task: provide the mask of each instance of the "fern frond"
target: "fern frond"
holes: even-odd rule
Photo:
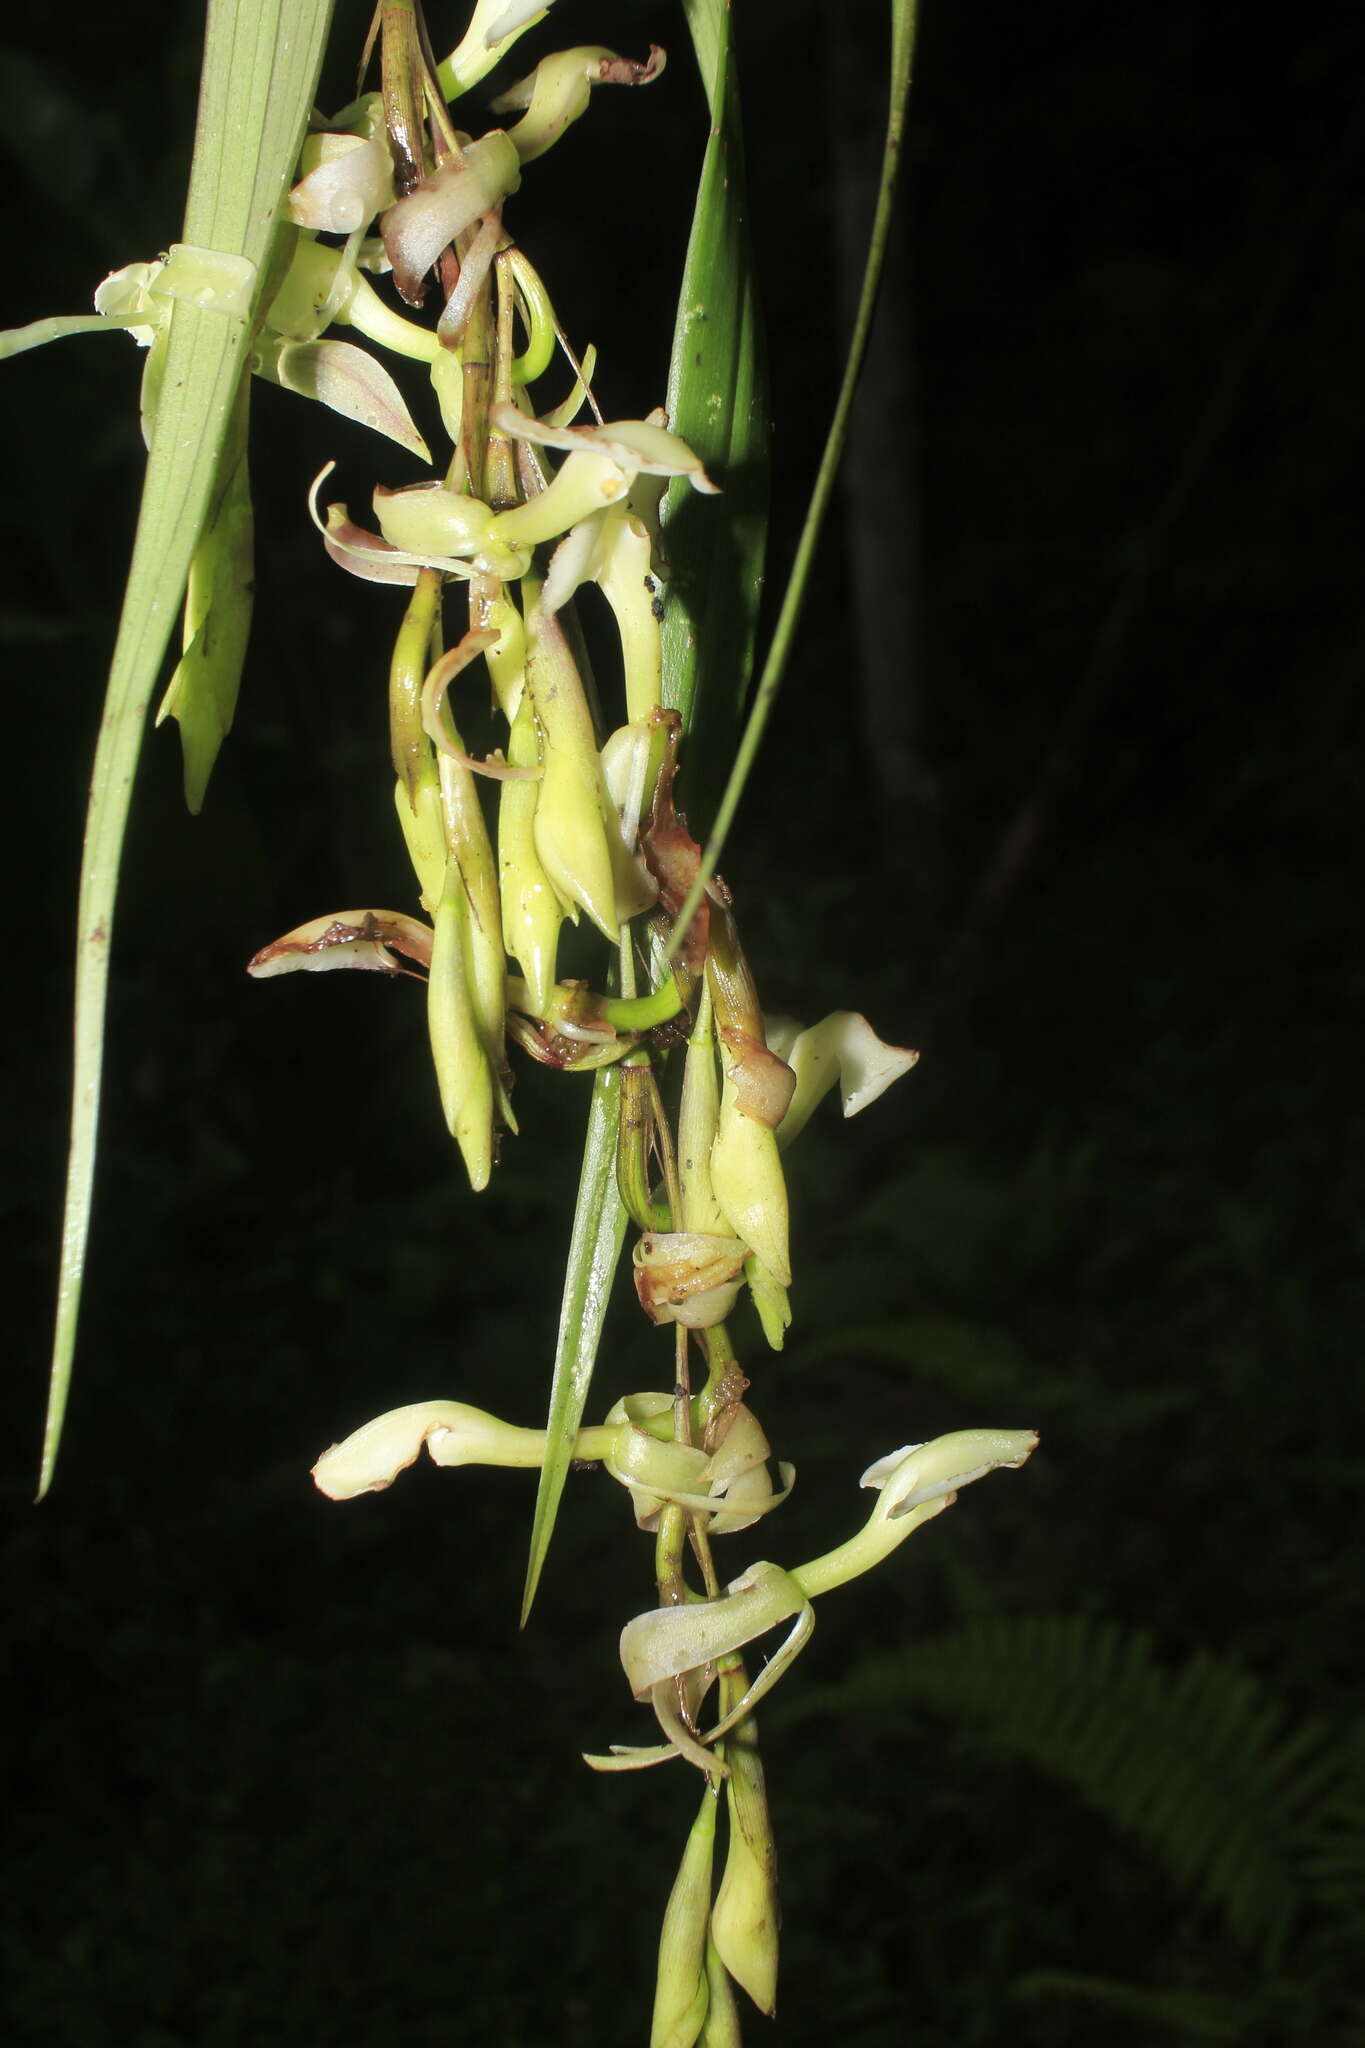
[[[1224,1993],[1207,1993],[1184,1988],[1160,1989],[1067,1971],[1042,1969],[1028,1972],[1012,1985],[1012,1995],[1024,2003],[1039,2003],[1051,1998],[1091,2007],[1096,2012],[1138,2022],[1151,2029],[1170,2030],[1195,2040],[1232,2041],[1243,2039],[1252,2010],[1245,2001],[1230,2000]]]
[[[1365,1859],[1365,1828],[1343,1808],[1345,1761],[1336,1733],[1323,1722],[1297,1722],[1266,1687],[1221,1659],[1201,1653],[1176,1672],[1160,1664],[1151,1635],[1103,1618],[1060,1616],[980,1620],[949,1636],[859,1664],[837,1691],[839,1709],[877,1716],[916,1706],[977,1727],[997,1749],[1022,1756],[1067,1785],[1158,1861],[1181,1890],[1220,1912],[1237,1945],[1268,1960],[1278,1953],[1299,1910],[1330,1887],[1343,1893]]]

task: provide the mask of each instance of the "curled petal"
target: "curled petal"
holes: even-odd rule
[[[672,1746],[684,1757],[711,1778],[722,1779],[729,1775],[729,1766],[702,1745],[683,1717],[676,1685],[670,1681],[664,1681],[650,1688],[650,1702],[660,1725]]]
[[[680,1751],[671,1743],[647,1747],[613,1744],[609,1754],[581,1752],[582,1759],[591,1768],[601,1774],[640,1770],[673,1760],[680,1755]]]
[[[301,156],[306,172],[290,192],[287,203],[289,216],[297,225],[313,231],[348,235],[367,225],[374,216],[394,203],[393,165],[387,146],[380,138],[329,133],[308,137]]]
[[[442,165],[384,213],[380,225],[398,291],[411,305],[423,302],[426,277],[444,251],[459,235],[520,185],[520,157],[506,132],[496,130],[465,146],[460,163]]]
[[[654,1323],[678,1323],[690,1328],[708,1327],[723,1320],[735,1303],[748,1246],[737,1237],[688,1232],[654,1232],[640,1239],[634,1250],[635,1282],[641,1305]]]
[[[634,1697],[643,1700],[657,1684],[716,1660],[800,1613],[809,1605],[806,1594],[794,1577],[774,1564],[760,1561],[726,1587],[722,1598],[653,1610],[634,1618],[624,1627],[619,1645],[622,1663]]]
[[[405,914],[383,911],[357,910],[314,919],[259,950],[248,964],[247,972],[255,978],[269,978],[295,970],[326,971],[337,969],[360,969],[392,974],[406,973],[388,949],[392,947],[425,968],[431,964],[432,929]]]
[[[128,325],[133,338],[141,346],[149,346],[168,315],[164,302],[153,297],[151,287],[159,279],[162,263],[136,262],[122,267],[108,275],[95,290],[94,299],[95,311],[106,319]]]
[[[461,342],[476,302],[486,282],[498,245],[504,238],[501,204],[489,210],[461,262],[459,279],[442,312],[436,328],[443,347],[454,349]]]
[[[471,755],[454,743],[442,714],[446,693],[456,676],[473,661],[497,642],[500,636],[498,627],[484,627],[471,630],[433,665],[424,682],[421,704],[423,730],[438,749],[474,772],[495,780],[537,780],[543,771],[539,766],[515,766],[498,757],[483,760]]]
[[[309,515],[322,538],[328,556],[348,572],[364,580],[397,584],[415,585],[421,561],[394,548],[385,540],[363,528],[350,519],[348,508],[342,503],[330,503],[324,520],[317,507],[318,492],[336,466],[329,461],[314,479],[308,494]]]
[[[649,58],[641,62],[623,58],[604,48],[586,46],[557,53],[542,60],[534,72],[503,92],[491,104],[495,114],[527,108],[526,116],[509,131],[523,163],[542,155],[587,108],[592,87],[602,84],[638,85],[650,83],[664,69],[665,53],[657,46],[651,46]]]

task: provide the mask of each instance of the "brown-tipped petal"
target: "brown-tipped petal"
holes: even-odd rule
[[[432,929],[405,914],[386,911],[354,910],[317,918],[294,929],[258,951],[247,965],[247,972],[255,978],[268,978],[296,970],[320,971],[353,968],[392,974],[406,973],[387,949],[391,946],[425,968],[431,963]]]

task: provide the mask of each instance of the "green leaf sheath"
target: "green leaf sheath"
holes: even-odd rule
[[[614,1065],[595,1074],[560,1317],[547,1422],[547,1443],[537,1491],[521,1620],[526,1624],[550,1542],[590,1383],[610,1292],[625,1235],[627,1215],[617,1184],[615,1165],[620,1114],[620,1071]]]
[[[916,22],[916,0],[892,0],[890,85],[886,133],[878,197],[860,297],[840,391],[773,637],[705,851],[699,875],[675,923],[678,934],[686,931],[709,877],[714,873],[757,752],[791,649],[846,436],[849,418],[871,328],[890,224],[902,146]]]
[[[157,415],[92,777],[80,890],[76,968],[73,1106],[55,1336],[39,1496],[50,1486],[67,1402],[87,1241],[95,1156],[110,943],[118,873],[132,785],[150,698],[173,627],[213,488],[221,448],[245,365],[253,317],[178,298],[171,305]],[[210,0],[198,119],[184,231],[185,243],[250,261],[262,275],[316,85],[332,0]]]

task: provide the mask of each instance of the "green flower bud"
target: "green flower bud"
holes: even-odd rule
[[[739,2012],[730,1977],[721,1960],[713,1939],[708,1939],[706,1957],[709,2002],[705,2021],[698,2039],[698,2048],[743,2048]]]
[[[686,1056],[678,1123],[677,1158],[682,1210],[681,1224],[685,1230],[713,1234],[725,1234],[725,1221],[712,1184],[711,1154],[719,1122],[720,1086],[713,1029],[711,991],[704,978],[695,1021]]]
[[[529,610],[526,686],[540,729],[544,774],[537,788],[534,834],[536,855],[562,902],[582,909],[613,943],[618,937],[615,878],[608,834],[608,804],[587,703],[573,658],[558,621]]]
[[[741,1720],[725,1739],[725,1757],[730,1769],[726,1789],[730,1833],[725,1866],[712,1917],[712,1939],[727,1970],[769,2017],[775,2010],[780,1916],[776,1884],[776,1855],[753,1714]],[[742,1666],[721,1676],[721,1705],[726,1713],[738,1704],[745,1690]]]
[[[536,1016],[545,1016],[555,983],[558,938],[565,911],[536,850],[535,822],[539,799],[539,783],[529,780],[511,780],[503,782],[499,798],[498,853],[501,911],[507,949],[522,971]],[[530,696],[524,694],[509,731],[508,762],[518,766],[538,766],[541,754]]]
[[[428,1014],[429,1030],[442,1107],[448,1127],[460,1148],[473,1190],[487,1186],[493,1163],[493,1078],[480,1034],[475,1007],[474,975],[469,948],[469,908],[457,863],[449,860],[443,891],[435,912],[431,967],[428,984]]]
[[[660,1938],[650,2048],[694,2048],[709,2007],[706,1960],[717,1799],[708,1784],[689,1836],[666,1908]]]
[[[430,915],[434,913],[444,887],[447,851],[438,780],[434,765],[428,762],[418,774],[411,795],[402,779],[395,783],[395,805],[411,863],[418,881],[422,906]]]
[[[741,1111],[734,1080],[727,1075],[721,1094],[717,1135],[711,1152],[710,1171],[714,1195],[734,1235],[745,1240],[782,1288],[791,1285],[787,1192],[774,1131],[765,1123]]]

